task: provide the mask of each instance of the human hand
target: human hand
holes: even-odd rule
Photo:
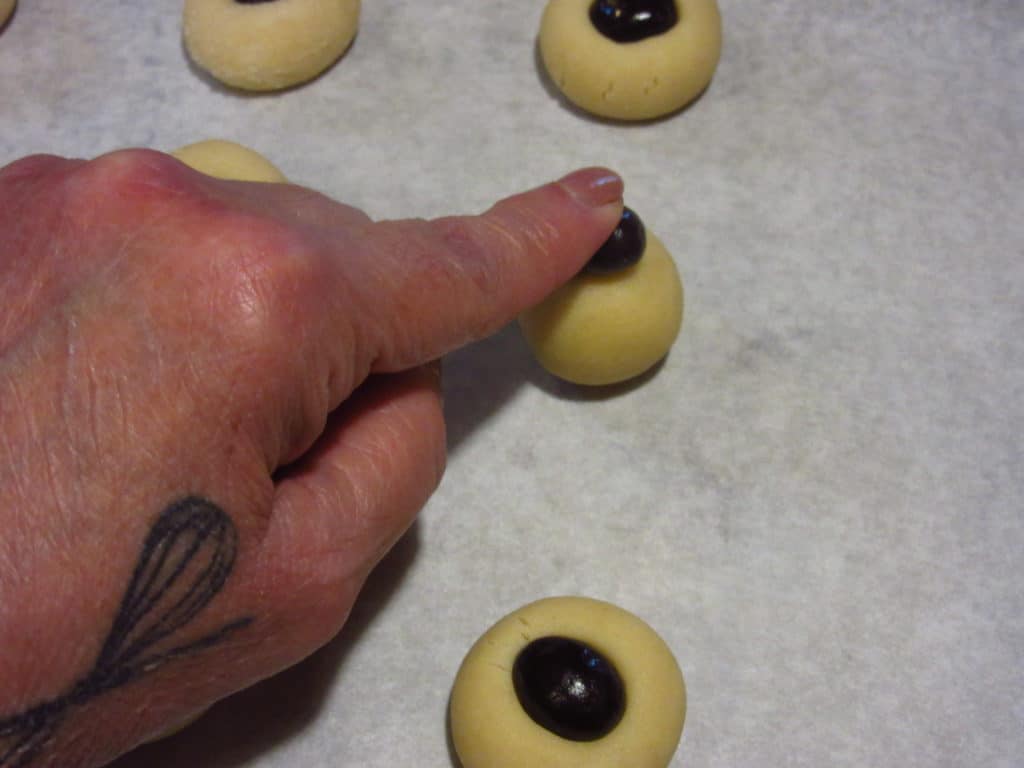
[[[25,158],[0,172],[0,766],[99,766],[175,721],[304,658],[339,631],[367,574],[408,526],[439,481],[444,467],[444,431],[438,370],[430,361],[496,330],[573,275],[614,229],[621,211],[622,181],[606,170],[590,169],[502,202],[481,216],[373,223],[366,215],[301,187],[220,181],[196,173],[165,154],[128,149],[86,163],[45,156]]]

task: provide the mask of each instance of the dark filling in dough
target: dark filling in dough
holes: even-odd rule
[[[625,709],[625,694],[622,681],[613,665],[593,649],[575,640],[561,637],[548,636],[530,642],[517,656],[512,671],[514,690],[523,709],[536,723],[560,737],[575,741],[594,741],[610,733],[621,719]]]
[[[606,37],[620,43],[635,42],[667,32],[677,23],[679,14],[675,0],[594,0],[590,8],[590,20],[597,30]]]
[[[631,208],[625,207],[618,225],[612,234],[584,267],[585,272],[603,274],[618,271],[632,266],[638,262],[642,256],[646,245],[645,227],[637,215]]]

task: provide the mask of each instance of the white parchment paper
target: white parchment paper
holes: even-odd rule
[[[451,356],[445,367],[451,455],[447,477],[416,525],[375,573],[341,636],[306,663],[222,703],[182,735],[124,757],[116,768],[187,766],[218,768],[455,766],[445,733],[446,697],[463,653],[493,621],[522,603],[552,594],[582,594],[614,601],[647,619],[675,650],[689,685],[689,715],[674,766],[1016,766],[1024,759],[1024,146],[1024,6],[1018,0],[754,3],[723,0],[725,52],[712,86],[692,108],[661,122],[630,126],[592,120],[561,102],[539,69],[534,48],[543,2],[365,0],[358,39],[340,64],[309,85],[277,95],[245,96],[221,88],[190,66],[180,41],[180,2],[24,0],[0,38],[0,164],[32,152],[93,156],[124,145],[170,149],[211,135],[238,140],[268,155],[288,176],[382,217],[431,216],[484,209],[498,198],[588,164],[609,164],[626,177],[628,202],[674,253],[686,283],[686,318],[680,340],[663,366],[640,386],[581,393],[540,372],[514,328]]]

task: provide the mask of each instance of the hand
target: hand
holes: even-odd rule
[[[339,631],[367,574],[407,527],[438,483],[444,467],[444,431],[436,361],[450,350],[492,333],[573,275],[614,229],[621,211],[622,182],[608,171],[593,168],[499,203],[481,216],[373,223],[366,215],[299,186],[214,181],[159,153],[130,149],[84,163],[47,156],[26,158],[0,171],[0,767],[101,765],[169,724],[306,656]]]

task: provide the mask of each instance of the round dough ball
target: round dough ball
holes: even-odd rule
[[[0,0],[0,30],[5,25],[12,13],[16,4],[16,0]]]
[[[551,0],[544,11],[539,34],[540,53],[547,72],[560,91],[574,104],[595,115],[622,120],[641,120],[655,118],[677,111],[697,97],[710,82],[720,57],[722,39],[720,14],[716,0],[667,0],[675,4],[676,22],[666,31],[629,42],[618,42],[599,31],[591,19],[591,8],[598,0]],[[644,19],[655,14],[639,14]]]
[[[541,365],[554,375],[571,382],[584,385],[606,385],[626,381],[645,372],[665,357],[681,329],[683,310],[683,285],[674,261],[658,238],[647,231],[646,246],[638,263],[625,269],[605,274],[595,274],[584,270],[538,305],[522,314],[518,321],[528,343]]]
[[[686,709],[686,694],[683,676],[669,648],[653,629],[631,613],[609,603],[582,597],[555,597],[531,603],[506,616],[485,633],[469,651],[457,675],[451,695],[450,718],[452,741],[464,768],[623,768],[666,768],[681,738]],[[624,688],[625,705],[619,721],[604,736],[585,741],[562,737],[541,725],[523,708],[512,676],[517,660],[525,649],[540,638],[564,638],[581,643],[615,668]],[[568,689],[582,685],[572,672]]]
[[[240,144],[226,140],[210,139],[183,146],[171,153],[174,157],[194,169],[207,175],[230,180],[264,182],[286,183],[287,179],[276,167],[260,154]]]
[[[255,91],[278,90],[310,80],[325,70],[343,54],[354,38],[358,24],[361,0],[185,0],[183,23],[185,44],[193,60],[220,81],[236,88]]]

